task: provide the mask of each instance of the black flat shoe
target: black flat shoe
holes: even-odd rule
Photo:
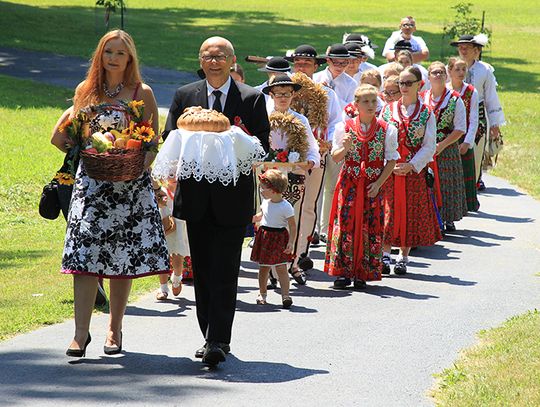
[[[290,306],[291,308],[293,302],[291,298],[289,297],[285,297],[282,301],[282,305],[283,309],[290,309]]]
[[[225,353],[219,343],[211,342],[207,344],[204,354],[203,353],[202,362],[203,363],[211,367],[217,366],[220,362],[224,362],[226,359]]]
[[[353,285],[355,290],[356,289],[363,289],[367,288],[367,285],[365,281],[363,280],[356,280],[355,278]]]
[[[66,352],[66,355],[72,357],[78,357],[80,358],[85,356],[87,347],[91,341],[91,336],[88,332],[88,336],[84,346],[82,349],[76,349],[68,348]]]
[[[320,243],[320,238],[318,233],[316,232],[312,235],[311,244],[315,245],[319,245]]]
[[[445,225],[445,230],[448,232],[452,232],[456,231],[456,227],[454,223],[455,222],[446,222]]]
[[[120,333],[120,341],[121,341],[120,345],[107,346],[105,345],[103,349],[105,354],[107,355],[111,355],[118,354],[122,352],[122,333]]]
[[[207,345],[207,343],[206,342],[203,346],[195,351],[195,357],[198,358],[203,358]],[[219,345],[222,347],[221,348],[225,354],[226,354],[230,353],[230,345],[228,344],[223,343]]]
[[[388,256],[383,256],[382,261],[383,265],[382,266],[382,274],[386,275],[390,274],[391,270],[390,265],[391,260],[390,259]]]
[[[343,289],[348,287],[351,283],[351,282],[350,278],[342,277],[338,277],[334,282],[333,287],[337,289]]]

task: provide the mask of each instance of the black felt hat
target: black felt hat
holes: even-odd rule
[[[315,59],[316,64],[320,65],[326,63],[326,60],[324,56],[318,56],[315,48],[310,45],[305,44],[297,47],[291,54],[283,57],[288,61],[294,62],[294,57],[306,58],[310,58]]]
[[[351,42],[360,44],[362,46],[366,45],[374,49],[378,48],[378,46],[374,44],[372,44],[371,40],[365,35],[357,33],[352,33],[348,34],[345,34],[343,38],[343,42],[344,44],[349,43]]]
[[[291,70],[289,63],[285,58],[281,57],[273,57],[266,63],[265,67],[257,69],[259,70],[257,71],[266,72],[290,72]]]
[[[394,51],[405,50],[413,52],[412,51],[412,45],[410,41],[404,40],[399,40],[394,46]]]
[[[272,88],[276,86],[292,86],[294,90],[294,91],[298,91],[302,86],[301,85],[294,82],[292,80],[289,76],[285,74],[280,74],[282,75],[277,75],[270,79],[269,84],[265,87],[262,90],[263,93],[268,95]]]
[[[350,55],[346,47],[342,44],[334,44],[329,47],[325,56],[327,58],[334,58],[347,59],[352,58],[355,56]]]
[[[461,35],[457,41],[454,41],[449,44],[452,46],[457,46],[460,44],[471,44],[478,45],[483,47],[488,44],[489,39],[486,35],[481,33],[482,34],[474,35],[474,36],[469,34],[465,35]]]
[[[352,42],[350,42],[343,45],[347,48],[347,49],[350,55],[352,55],[356,57],[359,56],[364,56],[365,54],[362,50],[362,46],[358,43]]]

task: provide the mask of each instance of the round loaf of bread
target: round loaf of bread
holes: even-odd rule
[[[201,106],[187,107],[177,121],[177,127],[180,129],[184,129],[190,131],[197,131],[220,132],[229,130],[231,127],[229,120],[226,116],[219,112],[209,109],[203,109]]]

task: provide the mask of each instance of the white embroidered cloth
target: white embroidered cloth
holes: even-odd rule
[[[249,175],[252,169],[252,164],[257,161],[262,161],[265,156],[265,151],[257,138],[247,135],[240,127],[233,126],[228,131],[217,133],[202,131],[190,131],[179,129],[170,132],[166,140],[157,155],[151,175],[156,179],[166,179],[170,178],[185,179],[192,177],[199,182],[204,178],[211,183],[218,181],[225,186],[231,183],[236,184],[240,174]]]

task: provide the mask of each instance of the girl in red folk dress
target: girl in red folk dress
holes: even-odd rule
[[[385,206],[384,237],[383,274],[390,273],[390,254],[391,246],[401,247],[394,270],[395,274],[405,274],[407,270],[408,256],[412,246],[431,246],[442,237],[426,180],[426,166],[435,154],[436,123],[433,115],[425,104],[418,97],[418,89],[422,76],[418,68],[412,66],[404,69],[399,78],[399,85],[402,96],[400,100],[386,106],[381,114],[381,118],[397,127],[398,131],[398,150],[400,157],[391,176],[385,186],[384,202]]]
[[[458,93],[446,88],[446,67],[442,62],[436,61],[429,66],[428,73],[431,88],[422,94],[423,101],[429,107],[436,119],[437,124],[436,147],[436,162],[442,199],[442,205],[440,212],[446,230],[451,232],[456,230],[454,222],[459,220],[467,214],[467,207],[464,180],[458,142],[466,130],[466,115],[465,106]]]
[[[346,159],[340,172],[333,199],[328,232],[328,240],[324,271],[330,275],[338,277],[334,283],[334,288],[343,289],[350,285],[353,279],[355,288],[366,288],[366,281],[380,280],[382,271],[382,245],[384,212],[381,187],[390,175],[399,156],[397,152],[397,130],[394,126],[376,118],[378,90],[370,85],[360,85],[355,93],[355,106],[359,115],[335,128],[332,157],[337,162]]]
[[[291,307],[293,301],[289,295],[289,279],[286,265],[294,260],[293,250],[296,234],[296,225],[293,206],[283,198],[283,194],[288,188],[287,176],[278,170],[270,169],[259,176],[261,194],[263,198],[261,205],[261,211],[252,218],[254,223],[260,222],[251,256],[251,260],[259,263],[259,287],[260,291],[256,303],[262,305],[266,304],[267,286],[270,270],[274,266],[280,282],[283,308],[287,309]]]
[[[467,132],[460,140],[459,150],[463,169],[467,206],[468,211],[477,211],[480,205],[477,196],[475,169],[474,147],[476,142],[476,136],[478,127],[479,109],[479,102],[478,93],[472,84],[465,83],[464,80],[467,74],[468,67],[466,62],[459,58],[453,57],[449,59],[447,67],[451,81],[447,83],[447,87],[459,93],[465,105],[467,122]]]

